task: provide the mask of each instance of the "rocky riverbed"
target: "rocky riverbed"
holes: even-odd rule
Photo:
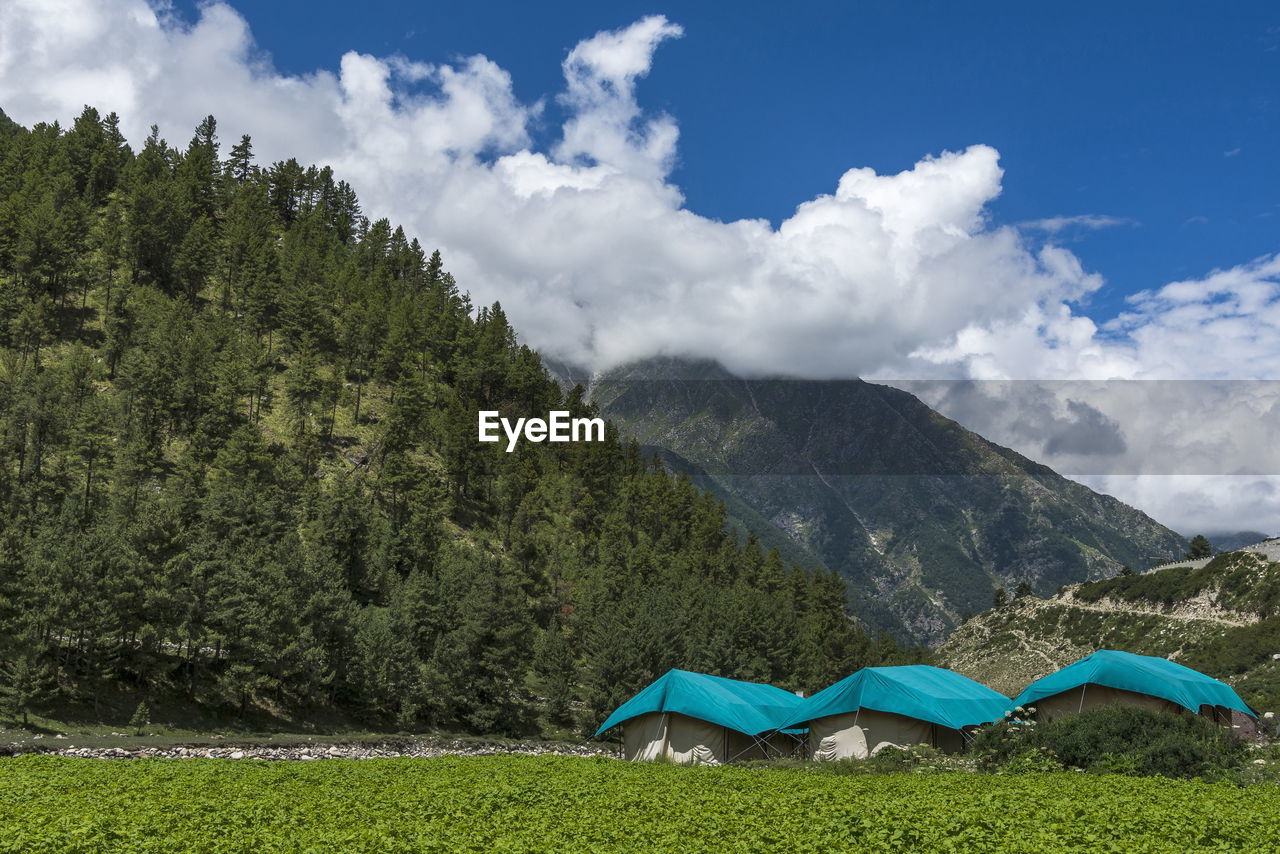
[[[529,755],[616,756],[617,750],[597,743],[578,744],[551,742],[486,742],[463,740],[418,741],[407,740],[381,743],[265,745],[259,744],[192,744],[161,747],[77,747],[73,744],[15,744],[0,746],[0,756],[30,753],[73,757],[107,759],[168,758],[212,758],[233,760],[310,761],[329,759],[364,759],[410,757],[426,758],[459,755]]]

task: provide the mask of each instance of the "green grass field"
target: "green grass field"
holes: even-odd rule
[[[0,852],[75,854],[79,852],[418,852],[975,851],[1280,851],[1280,788],[1066,773],[1001,776],[962,774],[851,775],[743,768],[690,768],[556,757],[489,757],[281,763],[186,760],[107,761],[27,756],[0,760]]]

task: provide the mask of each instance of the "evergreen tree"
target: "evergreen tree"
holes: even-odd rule
[[[29,726],[29,715],[54,697],[55,682],[52,668],[41,654],[35,637],[29,634],[19,638],[16,651],[7,656],[7,660],[0,664],[0,703],[7,714],[12,717],[21,716],[23,726]]]
[[[144,735],[145,728],[150,725],[150,711],[146,701],[140,701],[136,707],[129,721],[129,725],[134,731],[136,735],[140,736]]]
[[[1190,542],[1190,547],[1188,551],[1185,555],[1185,559],[1199,559],[1213,556],[1213,548],[1211,543],[1204,535],[1198,534]]]

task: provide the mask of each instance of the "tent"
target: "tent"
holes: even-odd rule
[[[964,728],[1000,719],[1009,706],[1008,698],[958,673],[927,665],[865,667],[804,701],[786,721],[784,726],[808,725],[808,750],[813,759],[864,758],[887,746],[927,744],[952,752],[962,749],[965,742]]]
[[[773,686],[672,669],[615,710],[596,732],[597,736],[618,725],[622,728],[624,758],[628,760],[650,760],[663,758],[682,764],[716,764],[790,754],[800,734],[779,732],[784,720],[801,701],[797,695]]]
[[[1180,713],[1183,709],[1208,716],[1219,722],[1229,723],[1233,709],[1256,719],[1256,714],[1230,686],[1183,665],[1161,658],[1111,650],[1100,650],[1028,686],[1013,702],[1018,706],[1034,706],[1037,719],[1048,720],[1109,704],[1123,704]]]

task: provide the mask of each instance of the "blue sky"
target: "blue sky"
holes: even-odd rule
[[[685,28],[684,37],[663,44],[639,95],[644,108],[670,112],[681,125],[680,153],[671,179],[685,192],[689,209],[714,218],[766,217],[776,224],[807,199],[828,191],[849,166],[870,166],[883,174],[909,168],[923,155],[983,142],[998,149],[1006,173],[1001,197],[989,207],[996,222],[1015,223],[1058,216],[1103,215],[1126,221],[1103,229],[1068,228],[1057,237],[1108,283],[1081,306],[1081,312],[1104,320],[1123,308],[1123,295],[1234,265],[1276,250],[1280,240],[1280,6],[1273,3],[982,3],[821,2],[797,3],[528,3],[282,2],[236,4],[280,70],[299,74],[330,66],[348,49],[438,63],[481,52],[512,73],[515,92],[526,103],[548,97],[548,112],[537,128],[545,142],[558,133],[559,117],[553,97],[563,86],[559,65],[570,46],[600,30],[621,27],[647,14],[662,13]],[[179,4],[194,19],[194,6]]]

